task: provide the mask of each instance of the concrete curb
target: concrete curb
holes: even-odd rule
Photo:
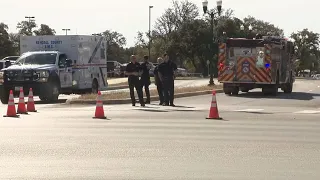
[[[207,90],[209,91],[200,91],[183,93],[175,94],[175,98],[179,98],[196,96],[210,94],[212,93],[212,90]],[[131,103],[131,99],[127,98],[128,99],[121,99],[107,100],[103,100],[103,104],[129,104]],[[70,99],[65,103],[70,104],[92,104],[92,105],[96,104],[96,100],[84,100],[74,99]],[[152,96],[151,99],[151,101],[157,101],[160,99],[156,96]],[[223,91],[222,89],[218,89],[217,88],[216,93],[222,93]]]

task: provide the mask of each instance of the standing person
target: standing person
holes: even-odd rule
[[[160,101],[159,105],[163,105],[164,104],[164,100],[163,89],[162,82],[161,82],[158,74],[158,70],[159,66],[162,62],[162,58],[160,56],[157,60],[158,65],[155,67],[154,72],[155,85],[157,86],[157,89],[159,97],[159,101]]]
[[[135,106],[135,101],[136,103],[134,92],[134,88],[136,89],[139,99],[139,101],[142,107],[146,106],[145,105],[145,103],[143,101],[143,96],[140,82],[139,78],[141,67],[140,65],[136,60],[135,54],[131,56],[131,61],[126,67],[125,74],[128,75],[128,81],[130,93],[131,100],[132,102],[132,106]]]
[[[148,60],[149,60],[149,57],[145,55],[144,57],[144,61],[141,65],[142,72],[141,79],[141,83],[142,89],[144,86],[145,90],[146,98],[146,102],[144,103],[149,104],[150,104],[150,96],[149,85],[151,84],[149,70],[150,72],[151,66],[151,65]]]
[[[159,65],[159,70],[158,68],[159,76],[159,77],[162,83],[164,91],[164,97],[165,101],[164,105],[166,106],[170,105],[171,106],[175,106],[173,102],[174,100],[174,86],[175,72],[177,69],[177,65],[168,58],[170,57],[166,54],[164,54],[164,62]]]

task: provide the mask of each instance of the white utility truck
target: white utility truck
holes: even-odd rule
[[[98,90],[106,90],[108,85],[107,80],[107,53],[106,55],[107,44],[105,38],[101,36],[67,35],[51,36],[20,36],[20,56],[13,65],[3,69],[0,72],[0,94],[1,102],[5,104],[8,103],[9,93],[12,89],[16,97],[22,87],[26,96],[29,92],[29,88],[32,88],[35,96],[39,96],[41,100],[50,102],[57,101],[59,94],[81,93],[90,92],[97,93]]]

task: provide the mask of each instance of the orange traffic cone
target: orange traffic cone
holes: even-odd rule
[[[212,100],[210,109],[209,116],[205,119],[216,119],[220,120],[223,119],[219,117],[218,107],[217,105],[216,96],[216,92],[217,91],[213,90],[212,95]]]
[[[37,109],[36,111],[33,97],[33,92],[31,87],[29,90],[28,100],[27,105],[27,111],[30,112],[37,112]]]
[[[22,88],[20,88],[19,102],[18,105],[17,114],[28,114],[26,108],[24,98],[24,93]]]
[[[104,114],[103,101],[102,103],[101,97],[101,93],[99,90],[98,93],[96,104],[95,117],[92,118],[99,119],[107,119],[105,115]]]
[[[7,114],[2,117],[16,117],[16,118],[20,116],[16,114],[16,112],[14,100],[13,92],[11,89],[10,91],[8,103]]]

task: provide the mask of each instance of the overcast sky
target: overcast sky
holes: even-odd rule
[[[101,32],[107,29],[115,30],[123,34],[127,39],[127,46],[135,45],[134,44],[137,31],[148,31],[148,6],[153,4],[152,15],[152,22],[163,13],[165,9],[171,6],[171,0],[101,0],[80,1],[70,0],[56,0],[52,1],[36,0],[0,0],[0,21],[10,26],[9,32],[17,32],[16,25],[19,21],[23,20],[25,16],[35,16],[37,24],[44,23],[55,29],[59,35],[65,33],[60,29],[67,28],[71,28],[70,34],[89,34]],[[255,17],[272,23],[284,29],[286,36],[290,35],[293,31],[297,31],[303,28],[308,28],[315,32],[320,32],[320,24],[317,16],[320,5],[320,1],[314,0],[262,0],[223,0],[223,8],[230,8],[234,10],[237,17],[242,18],[251,15]],[[198,5],[202,13],[202,0],[190,0]],[[209,8],[216,6],[216,1],[209,0]]]

